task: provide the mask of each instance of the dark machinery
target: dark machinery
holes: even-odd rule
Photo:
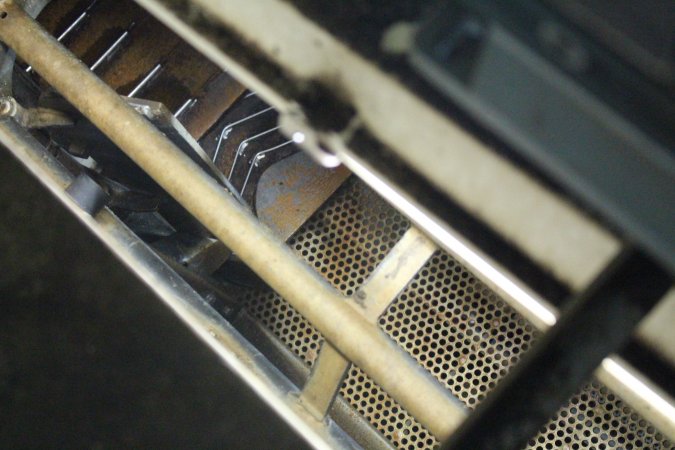
[[[634,7],[622,2],[611,12],[595,2],[520,1],[366,2],[203,0],[51,0],[0,0],[0,89],[0,141],[162,298],[205,342],[309,442],[318,448],[579,449],[675,449],[675,392],[673,388],[675,296],[675,166],[673,155],[675,64],[672,57],[675,8],[657,0],[626,21]]]

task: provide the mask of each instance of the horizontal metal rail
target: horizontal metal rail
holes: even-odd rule
[[[435,435],[442,440],[447,438],[465,417],[465,410],[456,399],[387,336],[352,307],[316,273],[296,257],[289,248],[262,225],[228,193],[132,108],[36,22],[13,0],[0,1],[0,38],[145,171],[173,197],[200,221],[317,328],[332,345],[371,376],[377,383]]]

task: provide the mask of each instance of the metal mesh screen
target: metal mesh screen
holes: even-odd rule
[[[408,221],[389,207],[383,200],[356,178],[352,178],[304,225],[289,239],[289,245],[346,296],[351,296],[403,235],[409,226]]]
[[[519,360],[538,336],[532,326],[446,253],[436,252],[379,319],[380,327],[470,409],[474,409]],[[409,227],[409,222],[359,180],[352,176],[289,240],[289,245],[345,296],[351,296],[364,282]],[[667,450],[675,447],[612,392],[596,381],[582,388],[528,444],[528,450],[621,450],[642,449]],[[352,365],[339,394],[399,449],[433,449],[439,442],[357,366]],[[281,297],[271,291],[252,291],[247,294],[247,310],[270,330],[309,366],[313,365],[323,340],[319,332]],[[218,69],[210,64],[201,80],[193,77],[196,72],[190,64],[184,64],[185,57],[200,58],[186,45],[178,59],[184,63],[172,68],[186,92],[186,98],[178,99],[173,89],[148,91],[175,110],[187,99],[189,91],[201,88]],[[237,123],[263,111],[269,111],[263,122],[247,122],[237,141],[230,140],[231,151],[220,153],[222,167],[227,174],[234,159],[234,149],[245,139],[276,126],[275,113],[260,103],[260,109],[246,110],[251,115],[238,117]],[[158,60],[154,52],[146,52],[152,60],[145,61],[152,67]],[[116,8],[123,13],[119,20],[127,21],[129,13],[125,8]],[[119,89],[125,86],[109,78]],[[253,96],[249,102],[260,102]]]
[[[381,317],[379,321],[380,327],[470,408],[474,407],[496,384],[518,360],[520,355],[529,348],[535,332],[528,323],[459,264],[445,253],[437,252],[427,263]],[[369,379],[359,383],[354,382],[365,377],[359,369],[352,369],[340,392],[358,411],[369,419],[383,434],[400,448],[430,448],[438,443],[430,434]]]
[[[542,428],[539,434],[529,442],[528,450],[550,450],[555,449],[584,450],[588,449],[597,450],[613,449],[618,450],[646,449],[655,450],[671,450],[675,447],[647,422],[626,405],[619,398],[600,383],[594,382],[583,387],[580,392],[573,397],[568,405],[562,408],[550,422]]]
[[[475,278],[458,263],[445,253],[437,252],[380,319],[380,326],[409,353],[470,408],[474,408],[518,360],[529,347],[534,335],[532,326]]]
[[[276,293],[268,291],[250,291],[246,297],[246,310],[277,336],[286,346],[303,360],[307,365],[312,366],[318,354],[323,339],[319,332],[300,314]]]
[[[530,347],[537,334],[531,325],[446,253],[437,252],[379,319],[380,327],[462,401],[470,409],[474,408]],[[288,241],[291,247],[345,295],[352,295],[407,230],[409,223],[358,180],[351,179]],[[671,449],[675,447],[603,386],[593,383],[583,388],[530,443],[528,450]],[[396,447],[403,449],[429,449],[438,445],[438,441],[361,370],[352,365],[339,393]],[[308,322],[279,296],[270,292],[251,292],[248,297],[248,311],[256,317],[309,366],[314,363],[323,338]]]
[[[352,295],[363,283],[410,226],[408,221],[390,207],[368,187],[353,176],[290,238],[288,244],[344,295]],[[248,311],[272,331],[295,353],[311,366],[315,359],[323,339],[314,327],[277,294],[267,291],[250,292],[246,302]]]
[[[429,449],[438,445],[438,441],[404,409],[359,368],[353,364],[340,390],[340,394],[349,402],[351,406],[363,416],[396,447],[402,449]]]

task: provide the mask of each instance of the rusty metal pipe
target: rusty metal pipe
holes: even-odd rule
[[[461,404],[426,371],[375,326],[371,324],[317,274],[297,258],[285,244],[275,237],[231,196],[156,129],[129,106],[110,88],[29,16],[12,0],[0,0],[0,38],[156,181],[315,326],[332,345],[367,373],[440,440],[445,440],[467,415]]]

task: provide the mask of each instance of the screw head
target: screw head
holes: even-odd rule
[[[6,116],[10,114],[13,108],[13,107],[11,99],[7,98],[3,98],[1,99],[0,100],[0,116]]]

